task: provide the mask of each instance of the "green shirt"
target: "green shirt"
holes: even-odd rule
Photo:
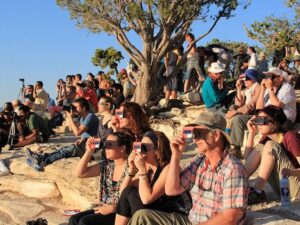
[[[50,135],[50,133],[47,125],[44,119],[38,115],[34,113],[31,112],[29,117],[26,121],[26,124],[29,130],[32,131],[37,128],[38,132],[41,132],[43,136],[45,136],[49,137]]]

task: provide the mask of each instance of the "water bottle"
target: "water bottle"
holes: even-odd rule
[[[43,137],[42,132],[39,132],[39,136],[40,142],[43,142],[44,141]]]
[[[231,132],[231,128],[229,127],[228,127],[225,129],[225,131],[229,136]]]
[[[289,182],[287,177],[283,177],[280,181],[280,192],[281,202],[281,206],[285,207],[289,207],[291,206],[290,193],[289,186]]]

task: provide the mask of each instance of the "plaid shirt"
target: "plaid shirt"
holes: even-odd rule
[[[212,170],[207,159],[206,159],[205,155],[200,155],[186,168],[181,173],[181,184],[186,190],[190,190],[191,196],[193,201],[193,205],[189,215],[189,218],[192,223],[197,223],[206,221],[218,213],[226,209],[237,208],[243,208],[246,215],[248,191],[248,181],[244,167],[239,160],[229,154],[226,150],[223,156],[215,170]]]

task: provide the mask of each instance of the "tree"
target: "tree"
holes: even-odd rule
[[[196,42],[211,32],[217,23],[222,18],[230,18],[234,10],[241,4],[245,7],[249,4],[249,0],[109,0],[57,0],[57,4],[70,12],[71,18],[77,20],[79,26],[87,29],[93,32],[105,32],[115,36],[118,42],[127,52],[143,73],[138,81],[133,101],[142,105],[158,95],[156,77],[159,67],[160,61],[166,53],[182,45],[185,35],[189,30],[194,20],[206,21],[210,19],[212,24],[209,30],[194,41]],[[129,39],[128,34],[134,34],[142,41],[142,50],[138,49],[133,42]],[[178,67],[184,63],[184,56]]]
[[[249,45],[248,43],[236,41],[232,41],[228,40],[229,41],[223,41],[215,38],[210,41],[211,42],[206,43],[206,46],[214,44],[218,44],[223,46],[232,52],[233,54],[237,54],[238,53],[240,48],[247,49],[247,48]],[[257,52],[261,52],[263,49],[256,45],[254,46],[257,51]]]
[[[300,4],[299,0],[286,0],[286,5],[289,7],[294,9],[296,15],[294,20],[289,20],[283,17],[281,18],[277,18],[273,16],[268,16],[264,20],[260,22],[256,21],[251,25],[251,29],[245,27],[246,30],[249,37],[263,44],[267,51],[270,53],[272,52],[285,50],[285,55],[288,56],[295,51],[295,47],[299,49],[300,33]]]
[[[121,52],[119,51],[118,51],[112,47],[110,47],[104,50],[102,49],[96,49],[95,54],[92,58],[92,62],[94,66],[98,66],[104,69],[105,68],[109,67],[110,69],[107,74],[110,75],[112,75],[115,71],[116,75],[118,72],[117,68],[118,64],[124,57],[123,57]]]

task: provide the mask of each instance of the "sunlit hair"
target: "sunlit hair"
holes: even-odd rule
[[[130,127],[131,125],[132,130],[135,135],[141,135],[147,131],[151,130],[149,120],[147,116],[142,109],[141,106],[136,103],[132,102],[127,102],[120,105],[124,107],[125,116],[129,121]]]
[[[119,145],[120,146],[125,146],[126,152],[128,156],[131,153],[134,139],[134,136],[132,132],[128,129],[121,129],[120,131],[114,132],[110,134],[109,133],[109,137],[111,135],[117,137]]]
[[[171,153],[170,142],[168,138],[164,133],[159,131],[155,131],[156,136],[157,134],[158,140],[158,147],[156,151],[156,155],[158,162],[161,168],[167,165],[170,161],[171,157]]]

